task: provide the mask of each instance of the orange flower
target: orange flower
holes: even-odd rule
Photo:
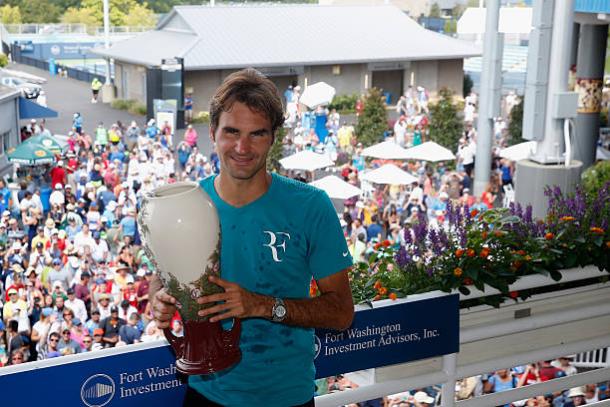
[[[606,243],[606,247],[610,249],[610,241],[607,241]]]
[[[476,209],[472,209],[470,213],[471,217],[474,217],[480,212]]]
[[[392,243],[388,240],[384,240],[382,243],[382,246],[385,247],[389,247],[391,244]]]
[[[482,233],[482,237],[483,239],[487,239],[488,235],[488,232],[487,231],[483,231]]]
[[[397,299],[397,295],[393,292],[389,294],[389,298],[392,300],[396,300]]]
[[[575,219],[574,217],[570,216],[564,216],[560,218],[560,220],[568,222],[569,221],[574,221]]]
[[[517,260],[513,262],[513,265],[516,271],[518,269],[522,266],[522,262],[518,260]]]
[[[374,289],[378,290],[378,289],[382,287],[382,284],[380,280],[377,280],[374,285]]]
[[[549,232],[545,234],[544,238],[547,240],[551,240],[556,236],[553,233]]]
[[[489,256],[490,249],[485,247],[481,250],[480,255],[481,258],[487,258],[488,254]]]
[[[532,260],[532,257],[530,255],[526,255],[525,257],[525,261],[529,261],[528,262]]]
[[[523,256],[527,253],[523,250],[519,250],[515,253],[520,255]]]
[[[601,235],[605,233],[604,229],[603,229],[599,227],[591,227],[590,230],[592,233]]]
[[[463,282],[465,286],[466,285],[471,285],[473,284],[473,280],[471,278],[467,277],[466,277]]]
[[[514,299],[518,298],[519,294],[519,292],[517,291],[511,291],[509,294],[510,297]]]
[[[455,255],[458,259],[459,258],[464,254],[464,249],[458,249],[455,251]]]
[[[318,289],[316,281],[313,279],[312,278],[310,285],[310,296],[311,298],[316,297],[318,293]]]
[[[374,246],[374,250],[379,250],[381,247],[381,243],[376,243]]]
[[[495,237],[501,237],[504,233],[501,231],[496,230],[494,233]]]
[[[383,296],[387,294],[387,288],[382,286],[382,287],[379,288],[378,293]]]
[[[372,299],[375,301],[380,300],[381,298],[381,297],[379,294],[377,295]]]
[[[454,276],[459,278],[463,273],[463,271],[460,267],[456,267],[453,272]]]
[[[470,257],[474,257],[475,255],[476,254],[474,249],[467,249],[467,256]]]

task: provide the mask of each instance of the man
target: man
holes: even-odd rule
[[[7,293],[9,300],[4,304],[3,311],[3,318],[5,325],[14,317],[18,317],[18,311],[27,309],[27,303],[23,300],[19,298],[18,291],[14,288],[8,288]]]
[[[69,328],[65,327],[62,331],[61,339],[58,344],[58,349],[62,355],[65,355],[81,353],[82,351],[80,344],[71,338],[71,332]]]
[[[322,191],[266,171],[266,157],[284,120],[281,99],[273,83],[255,70],[247,69],[228,76],[213,97],[210,112],[210,138],[216,144],[221,174],[204,179],[200,184],[215,203],[218,210],[222,233],[221,266],[222,278],[211,277],[210,281],[225,289],[224,293],[201,297],[200,304],[214,305],[199,312],[201,316],[211,316],[210,322],[222,321],[229,324],[233,317],[242,320],[241,361],[229,370],[213,376],[191,376],[184,405],[210,406],[225,405],[314,406],[313,328],[320,327],[342,330],[350,326],[353,316],[353,305],[347,274],[352,262],[336,213],[329,198]],[[163,291],[159,291],[159,280],[155,279],[152,284],[154,317],[159,328],[167,328],[176,310],[176,300]],[[308,299],[310,279],[314,277],[322,295]]]
[[[106,347],[114,347],[119,339],[119,331],[122,326],[126,324],[126,321],[118,316],[119,311],[117,305],[112,305],[110,312],[110,316],[101,321],[100,326],[104,332],[102,340]]]
[[[94,77],[91,84],[92,96],[91,103],[97,103],[98,101],[98,96],[99,92],[103,85],[101,81],[96,77]]]
[[[71,309],[74,313],[75,317],[82,321],[86,321],[88,319],[87,310],[84,302],[80,299],[76,297],[75,289],[69,288],[67,292],[68,299],[64,302],[67,307]]]
[[[127,324],[120,327],[119,332],[119,336],[122,342],[124,342],[127,344],[139,343],[140,341],[141,333],[137,327],[139,316],[137,312],[132,312],[129,316]]]

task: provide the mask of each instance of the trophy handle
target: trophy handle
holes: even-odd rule
[[[241,319],[239,318],[234,318],[234,322],[232,327],[231,330],[223,331],[223,339],[226,341],[230,341],[231,343],[238,344],[240,339],[241,331]]]
[[[184,347],[184,337],[178,337],[174,335],[169,327],[163,329],[165,337],[168,341],[174,350],[178,359],[183,357]]]

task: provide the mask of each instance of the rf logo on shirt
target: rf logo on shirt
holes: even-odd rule
[[[290,240],[290,234],[286,232],[279,232],[263,231],[263,233],[268,234],[269,238],[269,243],[263,245],[271,250],[272,257],[275,262],[282,262],[282,260],[279,256],[278,249],[282,249],[282,253],[286,253],[286,244],[287,240]]]

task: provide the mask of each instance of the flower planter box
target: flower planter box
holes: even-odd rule
[[[497,308],[485,305],[460,309],[460,351],[457,355],[457,368],[478,365],[496,360],[507,360],[510,365],[511,356],[533,354],[538,351],[559,346],[564,346],[605,337],[610,338],[610,284],[607,279],[595,281],[599,277],[609,276],[607,272],[601,272],[593,266],[562,270],[562,279],[558,282],[541,275],[525,276],[510,287],[511,291],[541,288],[556,290],[533,295],[524,301],[507,300]],[[439,371],[442,367],[442,357],[373,369],[351,375],[363,385],[419,376]],[[487,286],[483,292],[475,289],[468,295],[459,294],[461,302],[499,293]],[[440,296],[446,293],[436,291],[409,296],[410,301]],[[372,303],[374,308],[393,305],[394,301],[383,300]],[[585,282],[581,287],[563,288],[567,282]],[[525,363],[515,359],[514,365]]]

